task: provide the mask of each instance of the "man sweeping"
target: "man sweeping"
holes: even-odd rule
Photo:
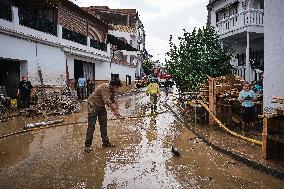
[[[88,126],[86,135],[85,146],[85,152],[89,153],[92,150],[91,147],[93,139],[93,135],[97,118],[98,118],[99,123],[102,142],[102,146],[105,147],[115,147],[115,145],[111,143],[110,142],[107,133],[107,115],[106,106],[110,107],[111,110],[115,116],[119,118],[121,116],[118,110],[118,106],[115,101],[115,92],[117,89],[123,85],[119,79],[115,79],[108,82],[110,83],[105,83],[98,86],[88,99]]]

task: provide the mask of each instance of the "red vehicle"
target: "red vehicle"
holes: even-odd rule
[[[167,79],[171,81],[172,79],[172,75],[167,73],[167,71],[165,67],[157,67],[156,69],[155,67],[154,74],[155,75],[156,75],[160,83],[164,83],[166,80]]]
[[[143,76],[139,79],[136,79],[135,82],[137,88],[143,87],[148,85],[149,84],[149,80],[148,80],[147,76]]]

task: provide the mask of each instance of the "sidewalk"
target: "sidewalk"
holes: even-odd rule
[[[243,140],[239,138],[233,136],[226,132],[222,129],[217,126],[211,126],[207,125],[195,124],[192,122],[187,122],[186,118],[182,116],[181,109],[174,104],[173,101],[167,101],[166,104],[169,109],[175,114],[184,125],[196,134],[198,138],[202,139],[205,143],[214,149],[219,151],[225,154],[230,156],[236,160],[240,161],[245,164],[256,169],[266,173],[274,176],[284,181],[284,162],[277,160],[262,160],[261,155],[262,150],[260,145],[257,145]]]

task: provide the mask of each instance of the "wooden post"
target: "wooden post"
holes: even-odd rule
[[[214,78],[209,77],[208,81],[209,91],[209,107],[210,111],[214,114],[212,115],[216,115],[216,82]],[[214,121],[213,117],[209,114],[209,125],[213,125],[215,121]]]
[[[283,160],[284,158],[284,145],[283,147],[284,139],[283,135],[284,131],[284,121],[283,117],[278,115],[276,116],[269,116],[265,115],[263,122],[263,139],[262,144],[263,142],[262,151],[262,157],[265,159],[270,159],[275,158]]]
[[[267,138],[267,129],[268,119],[266,115],[263,120],[263,126],[262,141],[262,158],[267,159],[268,159],[267,146],[267,141],[268,143]]]

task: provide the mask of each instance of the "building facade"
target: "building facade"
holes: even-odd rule
[[[233,56],[231,60],[234,74],[238,75],[245,80],[251,82],[259,79],[264,70],[264,0],[210,0],[207,6],[208,12],[208,24],[215,27],[220,40],[225,49],[227,45],[234,50]]]
[[[27,76],[34,86],[43,86],[46,88],[62,88],[68,85],[74,88],[79,77],[83,77],[92,80],[95,86],[108,81],[119,74],[121,79],[125,84],[121,91],[129,90],[135,86],[134,83],[136,65],[123,62],[119,62],[119,64],[112,64],[112,61],[114,52],[111,48],[109,37],[109,24],[87,12],[78,6],[67,0],[8,0],[0,0],[0,86],[5,86],[7,95],[11,97],[15,97],[19,81],[22,76]]]
[[[283,0],[275,0],[271,1],[265,1],[265,18],[264,22],[265,26],[264,31],[264,43],[265,47],[264,58],[265,62],[264,65],[265,69],[264,78],[264,91],[263,95],[264,101],[264,112],[274,112],[276,107],[280,107],[280,104],[274,103],[272,99],[276,97],[284,98],[284,76],[283,72],[284,68],[283,59],[284,61],[284,40],[283,36],[284,26],[284,16],[283,12],[284,8],[284,4]]]
[[[131,46],[132,48],[117,49],[117,47],[111,48],[115,56],[113,56],[113,63],[123,62],[135,66],[135,76],[133,79],[136,77],[140,77],[142,68],[141,67],[143,61],[146,53],[145,46],[145,34],[144,27],[139,17],[138,12],[134,9],[111,9],[105,6],[94,6],[96,7],[90,6],[92,7],[84,7],[84,10],[92,14],[106,22],[111,24],[110,25],[109,35],[114,36],[118,38]]]
[[[1,81],[0,85],[6,86],[7,92],[10,96],[14,96],[19,81],[22,76],[27,76],[34,86],[41,85],[53,87],[62,86],[69,84],[74,87],[77,79],[81,76],[94,81],[105,80],[110,80],[110,75],[99,73],[105,73],[109,70],[110,54],[110,45],[106,45],[108,30],[107,24],[89,14],[74,4],[66,0],[57,0],[49,1],[41,0],[35,1],[27,0],[19,1],[1,0],[0,29],[0,53]]]

